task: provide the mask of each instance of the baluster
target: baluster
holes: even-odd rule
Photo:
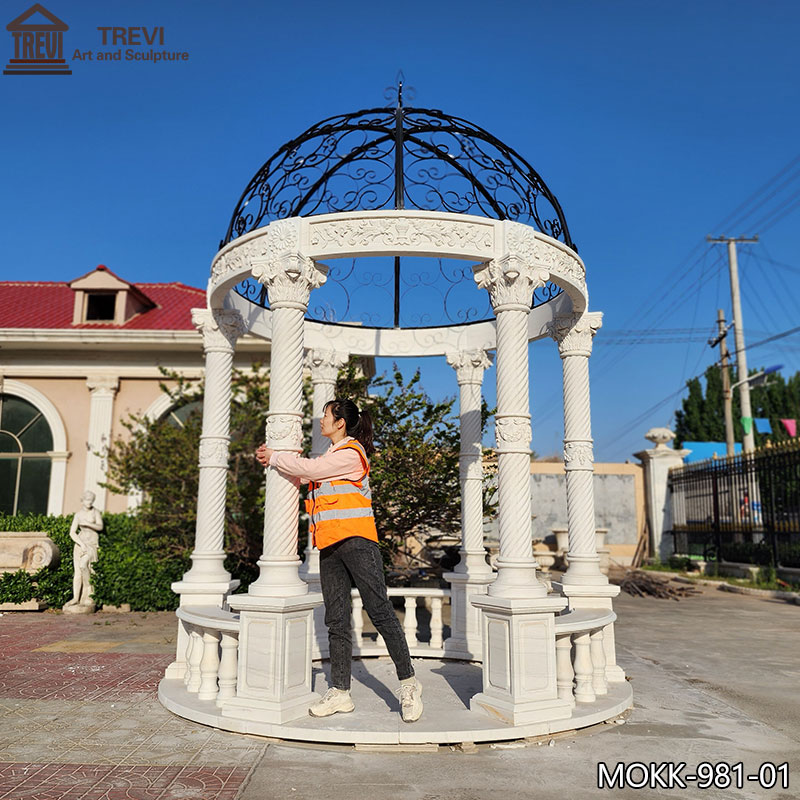
[[[573,691],[575,674],[572,663],[572,636],[568,633],[563,634],[556,634],[556,659],[557,681],[557,691],[559,699],[565,700],[574,706],[575,702]]]
[[[575,698],[577,702],[594,702],[596,698],[592,686],[593,670],[590,649],[590,635],[588,630],[574,634],[575,653],[574,658],[574,667],[576,683]]]
[[[200,668],[201,681],[198,693],[198,700],[216,700],[218,691],[217,683],[220,660],[219,654],[220,632],[215,630],[205,629],[202,636],[203,647]]]
[[[238,633],[223,631],[221,635],[221,655],[218,673],[219,678],[218,683],[219,688],[216,703],[220,707],[226,699],[235,696],[237,682],[238,660]]]
[[[431,597],[431,614],[430,625],[431,633],[430,646],[433,648],[441,648],[443,645],[442,597]]]
[[[363,610],[363,601],[360,594],[356,593],[352,600],[352,619],[353,639],[355,648],[360,649],[363,643],[363,629],[364,625]]]
[[[417,645],[417,637],[416,632],[417,628],[416,597],[405,596],[405,608],[404,631],[408,646],[412,647]]]
[[[590,647],[593,669],[593,675],[592,686],[596,695],[606,695],[608,692],[606,674],[606,658],[604,644],[604,632],[602,627],[592,631],[590,635]]]
[[[191,670],[190,668],[192,652],[195,644],[195,640],[192,636],[193,627],[189,623],[183,622],[187,636],[187,644],[184,656],[185,666],[183,680],[184,684],[188,686],[191,676]]]
[[[191,634],[192,641],[188,664],[189,677],[186,685],[189,692],[198,692],[201,684],[201,672],[200,667],[203,654],[203,639],[199,629],[193,626]]]

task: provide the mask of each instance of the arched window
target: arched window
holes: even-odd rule
[[[184,428],[187,420],[189,416],[195,413],[202,414],[203,400],[190,400],[190,401],[175,405],[160,418],[177,428]]]
[[[47,513],[52,463],[50,453],[53,449],[53,436],[50,426],[41,411],[27,400],[7,394],[0,394],[0,512],[11,514],[34,513]]]

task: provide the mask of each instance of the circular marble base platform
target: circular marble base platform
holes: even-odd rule
[[[354,712],[318,719],[307,716],[282,725],[225,715],[213,701],[199,701],[196,693],[187,692],[182,680],[162,680],[159,686],[159,701],[169,710],[181,717],[220,729],[296,741],[335,744],[379,744],[386,745],[506,741],[588,727],[616,716],[632,706],[632,690],[627,682],[609,684],[609,692],[592,703],[577,703],[570,718],[521,726],[506,725],[478,711],[469,710],[470,698],[482,690],[481,666],[463,662],[413,659],[416,673],[423,686],[424,714],[416,723],[404,723],[399,714],[398,683],[392,662],[387,658],[354,660],[353,667],[352,696],[356,707]],[[313,690],[322,695],[328,687],[327,664],[313,666]]]

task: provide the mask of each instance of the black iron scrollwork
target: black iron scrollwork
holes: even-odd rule
[[[475,214],[491,218],[523,222],[577,250],[558,201],[535,170],[521,155],[479,126],[438,110],[404,107],[402,77],[393,93],[394,107],[369,109],[325,119],[281,147],[256,173],[241,196],[220,247],[250,231],[276,219],[325,213],[392,208],[408,208]],[[407,273],[400,282],[400,259],[396,260],[394,287],[387,283],[386,290],[394,293],[394,326],[399,325],[399,300],[425,278]],[[448,298],[453,299],[453,281],[440,273],[446,318],[466,323],[485,316],[475,309],[448,310]],[[250,280],[236,289],[253,302],[266,306],[266,296]],[[533,306],[544,304],[561,292],[550,283],[535,295]],[[331,309],[314,310],[312,317],[331,322]],[[338,309],[340,321],[348,312]]]

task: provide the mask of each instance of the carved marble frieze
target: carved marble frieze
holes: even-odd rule
[[[200,467],[218,467],[227,468],[228,464],[229,450],[229,442],[228,437],[220,436],[201,436],[199,448],[199,463]]]
[[[496,440],[499,450],[505,449],[504,445],[510,445],[515,449],[522,445],[526,446],[530,443],[531,437],[531,427],[529,418],[525,416],[519,415],[515,416],[500,417],[496,418],[495,429]]]
[[[268,413],[266,425],[266,437],[268,445],[274,449],[289,450],[300,450],[302,443],[302,423],[300,414],[278,413]]]
[[[309,245],[311,255],[328,255],[357,251],[367,254],[372,251],[430,252],[448,254],[466,254],[477,258],[494,256],[495,228],[492,222],[483,223],[476,221],[391,215],[384,217],[359,217],[330,220],[309,220]]]
[[[537,236],[533,228],[523,224],[509,221],[505,223],[505,243],[507,252],[522,259],[527,264],[545,269],[553,278],[561,277],[585,290],[586,281],[585,267],[574,252],[565,247]]]
[[[578,440],[566,442],[564,448],[565,471],[576,470],[589,470],[593,469],[594,458],[593,455],[593,444],[591,440]]]
[[[232,274],[242,277],[255,266],[277,261],[284,254],[298,252],[300,245],[300,219],[288,219],[278,220],[248,236],[238,239],[221,251],[212,263],[211,278],[213,284],[218,284]]]

